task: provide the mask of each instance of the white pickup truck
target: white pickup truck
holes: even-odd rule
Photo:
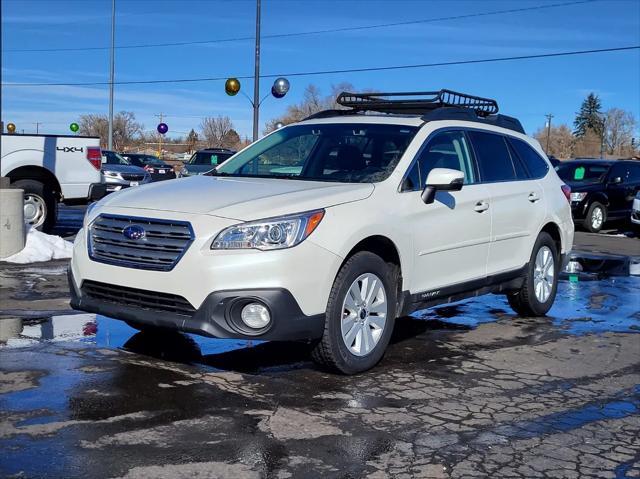
[[[25,193],[24,209],[26,222],[39,229],[48,231],[52,229],[56,221],[58,203],[73,204],[82,204],[101,198],[107,192],[100,173],[102,158],[99,137],[51,135],[2,134],[0,149],[0,176],[9,178],[12,186],[23,189]]]

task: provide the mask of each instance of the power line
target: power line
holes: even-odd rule
[[[539,10],[592,3],[600,0],[579,0],[575,1],[535,6],[458,15],[389,23],[324,29],[302,32],[294,32],[266,35],[262,35],[262,39],[292,37],[365,30],[403,26],[480,17]],[[115,49],[133,49],[198,45],[255,40],[254,36],[235,37],[196,41],[174,42],[154,43],[116,46]],[[8,49],[2,50],[3,53],[54,52],[88,51],[107,50],[111,48],[107,46],[89,47],[49,48],[23,49]]]
[[[487,63],[572,56],[600,53],[635,50],[640,49],[640,44],[630,46],[596,49],[569,51],[552,53],[491,58],[430,63],[358,68],[327,70],[270,74],[260,75],[260,78],[295,77],[368,72],[424,68]],[[217,81],[227,80],[229,76],[214,77],[146,80],[117,81],[113,84],[124,85],[182,83]],[[3,83],[2,87],[27,87],[50,86],[96,86],[109,85],[109,82],[78,82],[74,83]],[[235,76],[239,79],[253,79],[253,75]]]

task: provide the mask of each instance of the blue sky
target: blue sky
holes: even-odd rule
[[[530,11],[375,29],[262,40],[262,68],[264,74],[451,61],[640,45],[640,0],[600,0],[589,3]],[[553,123],[571,123],[582,99],[592,90],[601,97],[604,108],[617,107],[632,111],[640,119],[640,50],[569,57],[432,68],[291,78],[291,91],[283,100],[266,99],[261,110],[261,123],[284,112],[290,102],[299,101],[306,86],[312,82],[328,94],[332,84],[348,81],[358,89],[391,90],[430,90],[444,87],[498,99],[502,113],[518,116],[529,133],[544,125],[545,113],[554,113]],[[84,113],[106,113],[108,109],[108,86],[52,86],[21,88],[6,86],[11,82],[107,82],[109,50],[61,52],[11,52],[5,50],[109,46],[111,0],[2,0],[2,121],[16,123],[19,130],[35,131],[35,122],[41,122],[40,132],[67,133],[69,124]],[[552,4],[563,0],[479,1],[378,0],[358,1],[299,0],[262,0],[262,35],[405,21]],[[116,45],[207,40],[234,37],[251,37],[254,33],[255,5],[254,1],[172,0],[117,0]],[[252,112],[248,101],[243,96],[226,97],[223,81],[153,85],[115,85],[115,110],[132,110],[149,131],[159,122],[154,115],[163,111],[172,136],[197,128],[203,116],[229,115],[242,136],[251,134]],[[252,75],[253,71],[253,40],[224,43],[139,49],[116,50],[116,81]],[[243,91],[252,96],[252,80],[243,80]],[[272,80],[263,79],[261,91],[268,93]]]

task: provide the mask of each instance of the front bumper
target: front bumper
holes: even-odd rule
[[[192,226],[194,239],[177,263],[170,271],[158,271],[97,262],[89,258],[86,229],[79,230],[74,244],[70,278],[75,289],[76,298],[72,304],[76,308],[134,322],[153,324],[157,320],[165,326],[217,337],[248,337],[225,328],[226,323],[213,319],[210,313],[218,303],[231,297],[244,297],[260,293],[258,298],[273,310],[273,321],[279,324],[258,339],[292,338],[311,339],[316,326],[302,325],[302,321],[312,323],[324,314],[332,285],[343,259],[307,239],[295,247],[283,250],[262,251],[252,250],[210,250],[211,241],[223,229],[238,221],[202,214],[172,213],[168,219],[165,212],[151,212],[145,217],[186,221]],[[124,298],[117,305],[93,301],[81,293],[84,287],[92,282],[122,288],[152,292],[158,295],[176,295],[192,308],[187,321],[173,314],[146,309]],[[132,216],[129,208],[111,208],[109,214]],[[281,321],[292,323],[285,328]],[[283,299],[282,294],[296,300]],[[215,318],[224,317],[217,312]],[[276,294],[270,291],[287,291]]]
[[[191,314],[178,314],[155,309],[151,307],[145,308],[130,305],[125,302],[105,299],[99,299],[93,296],[84,288],[78,289],[70,268],[68,274],[71,296],[70,306],[74,309],[104,315],[109,317],[139,324],[170,329],[212,337],[219,338],[254,339],[283,341],[310,340],[321,338],[324,326],[324,314],[307,316],[302,311],[290,291],[281,288],[219,291],[210,293],[200,307]],[[256,300],[267,306],[272,316],[271,324],[264,330],[256,333],[244,328],[239,320],[239,306]]]

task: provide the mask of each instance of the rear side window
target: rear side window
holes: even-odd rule
[[[475,131],[469,131],[468,134],[471,139],[476,156],[480,174],[481,181],[485,183],[490,182],[511,181],[516,179],[516,175],[509,151],[505,140],[503,136],[497,134]]]
[[[531,178],[536,179],[542,178],[547,174],[549,167],[546,161],[529,145],[524,141],[514,138],[510,138],[509,141],[516,151],[517,154],[520,159],[526,166]]]

